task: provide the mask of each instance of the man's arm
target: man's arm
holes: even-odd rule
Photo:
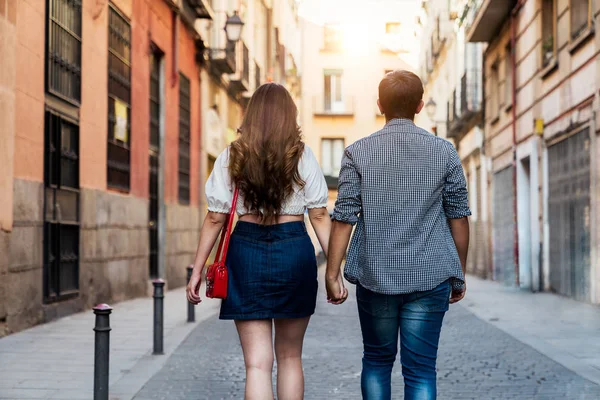
[[[344,285],[341,270],[341,265],[346,252],[352,231],[352,227],[358,220],[358,216],[362,210],[360,176],[348,150],[347,149],[342,160],[338,183],[338,196],[332,218],[334,220],[329,241],[329,251],[326,274],[326,283],[328,299],[332,304],[341,304],[347,297],[348,293]]]
[[[469,223],[468,218],[471,214],[468,203],[468,198],[467,185],[460,158],[455,148],[451,146],[447,168],[447,173],[443,195],[443,201],[445,214],[448,219],[451,232],[459,257],[463,273],[466,274],[467,256],[469,244]],[[466,292],[466,288],[458,279],[453,282],[452,294],[450,302],[455,303],[463,299]]]
[[[466,274],[466,268],[468,251],[469,245],[470,233],[468,217],[464,217],[457,219],[450,219],[449,222],[453,239],[459,256],[462,268],[464,274]]]

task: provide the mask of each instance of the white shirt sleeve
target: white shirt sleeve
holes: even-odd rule
[[[299,167],[300,167],[300,174],[305,183],[304,190],[306,207],[310,209],[326,207],[328,200],[328,188],[323,174],[319,164],[312,150],[306,145]]]
[[[215,162],[213,170],[206,182],[205,189],[208,207],[208,211],[228,214],[231,210],[231,206],[233,198],[233,192],[228,169],[229,157],[229,150],[228,148],[219,155]]]

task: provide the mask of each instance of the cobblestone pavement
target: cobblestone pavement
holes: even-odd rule
[[[447,315],[443,329],[438,362],[438,399],[471,399],[475,400],[516,399],[562,400],[600,399],[600,386],[588,381],[488,323],[479,319],[460,305],[455,305]],[[134,399],[140,400],[161,399],[180,399],[243,399],[244,373],[242,354],[233,322],[221,321],[213,317],[197,327],[173,354],[162,369],[142,389]],[[316,314],[312,319],[305,342],[304,359],[306,386],[305,399],[360,399],[360,378],[362,347],[354,294],[343,306],[329,306],[321,296]],[[393,399],[403,399],[401,370],[398,362],[394,370]]]

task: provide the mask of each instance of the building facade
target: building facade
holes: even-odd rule
[[[466,32],[467,43],[488,42],[483,64],[485,80],[484,145],[491,160],[491,197],[494,276],[509,285],[530,289],[551,291],[586,302],[600,303],[600,240],[598,235],[600,196],[600,147],[597,136],[597,120],[599,77],[598,51],[600,44],[595,28],[600,10],[600,3],[590,0],[527,0],[498,2],[486,0],[469,1],[472,12]]]
[[[480,43],[466,43],[465,38],[466,26],[473,9],[468,7],[468,1],[449,2],[442,0],[433,0],[422,3],[422,10],[417,20],[417,24],[421,47],[419,72],[424,82],[426,108],[416,119],[417,124],[454,143],[460,155],[467,180],[470,197],[472,238],[469,251],[470,255],[467,267],[468,272],[484,277],[491,277],[493,272],[490,248],[491,233],[489,199],[488,195],[489,185],[489,160],[486,155],[483,143],[483,75],[482,70],[485,45]]]
[[[413,37],[412,24],[414,12],[407,7],[392,1],[383,1],[366,8],[359,4],[347,4],[339,8],[339,2],[324,3],[316,1],[307,1],[302,4],[302,47],[303,51],[302,82],[302,129],[306,142],[315,153],[331,190],[330,200],[333,204],[341,160],[346,146],[381,129],[386,121],[377,108],[378,86],[385,73],[397,69],[414,69],[414,50],[411,41],[403,41],[402,38]]]
[[[0,0],[0,31],[3,57],[0,61],[0,168],[0,336],[105,302],[110,303],[150,294],[152,278],[163,278],[170,289],[186,284],[186,266],[192,262],[205,209],[204,183],[216,156],[235,138],[245,105],[254,89],[269,79],[286,84],[298,98],[299,37],[295,2],[195,0],[45,0]],[[241,40],[232,43],[225,38],[224,25],[236,11],[244,23]]]

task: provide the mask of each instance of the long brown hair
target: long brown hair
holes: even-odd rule
[[[304,151],[304,144],[301,139],[301,131],[297,122],[298,110],[290,94],[283,86],[276,83],[267,83],[257,89],[250,100],[240,128],[240,137],[231,144],[229,166],[231,179],[239,189],[244,198],[244,205],[249,212],[257,213],[265,223],[277,217],[286,198],[292,194],[295,185],[302,187],[304,183],[298,171],[298,163]]]

